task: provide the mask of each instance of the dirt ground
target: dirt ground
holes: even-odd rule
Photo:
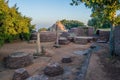
[[[73,54],[74,51],[80,50],[84,50],[88,48],[89,48],[90,44],[84,45],[82,45],[71,43],[67,45],[61,45],[61,48],[55,48],[53,47],[54,43],[52,42],[48,42],[50,43],[41,43],[41,45],[45,47],[47,52],[46,55],[48,56],[42,56],[36,59],[34,59],[34,63],[32,65],[25,67],[25,68],[31,76],[37,74],[43,74],[43,70],[45,67],[47,65],[52,62],[52,63],[56,62],[61,64],[62,67],[66,68],[70,68],[71,72],[68,72],[71,74],[66,73],[66,75],[64,76],[59,76],[55,78],[49,78],[49,80],[56,80],[58,78],[62,79],[61,78],[61,77],[64,78],[69,78],[69,80],[74,80],[72,79],[76,76],[74,75],[77,70],[77,68],[79,68],[82,63],[84,59],[84,56],[81,55],[81,56]],[[31,54],[35,53],[36,49],[36,44],[30,44],[26,42],[15,42],[17,43],[12,43],[6,44],[1,48],[0,49],[0,59],[2,63],[3,57],[4,57],[14,52],[21,51],[19,52],[23,51],[27,53],[31,53]],[[12,77],[14,73],[15,69],[8,69],[4,68],[2,64],[1,63],[0,72],[0,80],[12,80]],[[61,63],[62,56],[63,57],[65,56],[71,56],[73,61],[72,63],[67,64]],[[72,75],[71,73],[72,71]],[[52,57],[49,57],[50,56]]]
[[[90,62],[89,64],[87,73],[86,78],[85,80],[120,80],[120,57],[118,56],[112,57],[112,58],[110,57],[108,44],[96,44],[99,45],[101,47],[100,50],[99,50],[95,52],[94,51],[91,57]]]
[[[52,42],[48,42],[50,43],[41,43],[46,49],[47,53],[45,54],[48,56],[42,56],[36,59],[34,59],[34,63],[29,66],[25,67],[25,68],[31,76],[36,75],[34,74],[39,74],[39,75],[43,74],[43,70],[45,67],[47,65],[52,62],[56,62],[60,64],[61,66],[65,68],[70,69],[71,72],[67,73],[64,74],[66,75],[63,75],[55,77],[49,78],[49,80],[75,80],[75,75],[77,71],[77,67],[78,69],[81,65],[84,59],[84,56],[80,55],[76,55],[72,53],[75,51],[80,50],[84,50],[90,47],[90,44],[84,45],[82,45],[71,43],[67,45],[62,45],[61,48],[54,48],[53,45],[54,43]],[[120,59],[115,57],[116,58],[112,58],[112,59],[108,57],[108,44],[96,44],[102,47],[97,51],[92,53],[90,60],[90,61],[87,72],[85,80],[120,80]],[[6,44],[1,48],[0,49],[0,63],[2,63],[3,57],[4,57],[14,52],[21,51],[22,51],[33,54],[36,50],[36,44],[30,44],[26,42],[15,42],[17,43],[12,43]],[[0,80],[12,80],[12,79],[15,69],[12,69],[4,68],[2,64],[0,64]],[[68,64],[62,63],[61,64],[61,60],[63,56],[71,56],[73,61],[73,62]]]

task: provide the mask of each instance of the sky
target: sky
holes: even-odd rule
[[[64,19],[71,20],[78,20],[86,24],[87,24],[87,22],[90,18],[91,10],[87,8],[82,4],[78,6],[71,6],[70,4],[71,0],[9,0],[9,6],[11,7],[15,5],[13,4],[17,4],[17,7],[19,7],[19,12],[23,13],[21,14],[27,16],[27,17],[31,17],[32,19],[32,24],[36,24],[37,26],[37,28],[45,27],[47,28],[53,25],[56,21]]]

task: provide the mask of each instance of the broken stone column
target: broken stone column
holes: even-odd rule
[[[29,76],[29,75],[26,69],[22,68],[15,70],[13,77],[13,79],[11,80],[24,80],[28,78]]]
[[[44,70],[44,74],[51,77],[57,76],[63,74],[64,71],[62,67],[57,63],[52,63],[54,64],[49,64]]]
[[[6,56],[5,62],[5,66],[9,68],[16,69],[24,67],[29,65],[33,63],[33,56],[27,53],[21,52],[17,52],[13,53],[7,57]]]
[[[61,62],[64,63],[71,63],[72,61],[71,57],[70,56],[66,56],[62,58]]]

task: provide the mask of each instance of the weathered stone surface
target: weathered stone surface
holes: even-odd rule
[[[73,28],[68,32],[76,34],[78,36],[93,36],[94,32],[94,28],[88,27],[81,27],[77,28]]]
[[[69,32],[61,32],[63,33],[59,36],[62,37],[66,37],[66,38],[71,35],[70,34]]]
[[[54,64],[49,64],[44,70],[44,74],[51,77],[57,76],[63,74],[64,71],[62,67],[57,63],[52,63]]]
[[[15,68],[15,69],[24,67],[30,65],[33,61],[33,56],[27,53],[21,52],[16,52],[12,54],[7,57],[6,56],[5,62],[5,66],[9,68]]]
[[[64,45],[69,44],[69,40],[66,40],[68,39],[64,37],[60,37],[59,40],[59,44]]]
[[[27,80],[48,80],[48,77],[44,75],[35,75],[33,76],[26,79]]]
[[[15,71],[15,72],[13,76],[13,79],[11,80],[24,80],[29,77],[29,75],[27,71],[25,70],[27,69],[21,68],[16,70]]]
[[[51,42],[56,40],[56,33],[55,32],[51,32],[47,31],[45,32],[40,32],[40,41],[43,42]]]
[[[91,37],[78,37],[78,36],[74,38],[74,42],[78,44],[87,44],[87,43],[92,41],[94,39]]]
[[[88,30],[88,36],[93,36],[94,34],[94,28],[93,27],[89,27]]]
[[[44,32],[40,32],[40,41],[43,42],[51,42],[56,40],[56,33],[55,32],[45,31]],[[36,42],[37,38],[37,32],[33,33],[32,32],[30,39],[30,43],[32,43]]]
[[[115,53],[118,55],[120,55],[120,25],[115,27],[114,36],[114,41]]]
[[[72,52],[75,54],[80,55],[85,55],[89,53],[89,48],[88,50],[76,51]]]
[[[62,58],[61,62],[64,63],[71,63],[72,61],[71,57],[70,56],[66,56]]]
[[[105,42],[109,41],[110,31],[108,31],[98,30],[99,39],[103,41],[107,41]]]

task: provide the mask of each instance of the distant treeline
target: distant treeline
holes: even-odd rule
[[[84,24],[84,23],[77,20],[68,20],[64,19],[60,21],[66,28],[66,29],[70,29],[76,27],[86,26]]]

